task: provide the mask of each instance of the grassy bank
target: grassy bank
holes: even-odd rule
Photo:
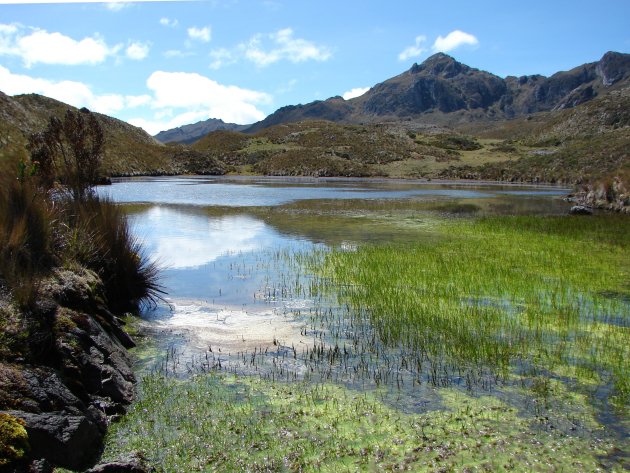
[[[630,263],[627,238],[630,222],[615,215],[590,218],[548,217],[497,217],[477,219],[434,220],[430,238],[406,239],[398,245],[361,246],[355,251],[341,250],[296,257],[300,272],[298,294],[306,291],[322,304],[309,312],[310,323],[303,329],[314,337],[312,346],[287,352],[300,375],[287,375],[283,355],[256,365],[261,376],[246,376],[215,372],[183,379],[156,373],[142,379],[140,400],[111,431],[104,457],[113,458],[130,451],[142,451],[160,471],[623,471],[628,465],[630,321]],[[263,354],[249,353],[252,364]],[[318,274],[314,280],[304,276],[309,270]]]

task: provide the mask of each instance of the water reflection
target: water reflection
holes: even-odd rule
[[[170,269],[196,268],[208,264],[229,253],[254,251],[273,246],[278,240],[276,233],[261,221],[246,215],[232,215],[216,217],[210,217],[192,208],[175,208],[160,206],[152,206],[148,210],[137,213],[131,218],[136,232],[142,240],[148,255],[162,265]]]

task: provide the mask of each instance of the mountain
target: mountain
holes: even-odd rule
[[[127,175],[150,175],[191,173],[206,174],[221,174],[225,172],[221,164],[208,155],[176,146],[165,146],[140,128],[106,115],[94,113],[105,133],[105,143],[103,155],[102,172],[108,176]],[[76,110],[74,107],[50,98],[35,94],[8,96],[0,91],[0,160],[27,156],[26,146],[30,135],[45,129],[51,116],[62,118],[67,109]]]
[[[218,130],[237,131],[242,131],[251,125],[241,125],[230,123],[226,123],[219,119],[210,118],[210,119],[160,132],[154,136],[160,143],[177,143],[190,144],[198,140],[210,132]]]
[[[340,97],[336,97],[303,105],[283,107],[245,131],[255,132],[273,125],[310,119],[322,119],[344,123],[363,123],[389,121],[411,120],[421,123],[437,123],[451,125],[462,123],[516,118],[539,112],[570,108],[617,89],[630,85],[630,54],[608,52],[599,61],[579,66],[569,71],[559,72],[549,77],[538,75],[502,78],[491,73],[470,67],[443,53],[434,54],[421,64],[414,64],[408,71],[374,86],[362,96],[346,101]]]

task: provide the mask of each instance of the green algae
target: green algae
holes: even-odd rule
[[[257,378],[210,374],[182,381],[155,375],[143,380],[141,398],[121,422],[113,425],[109,434],[105,458],[113,458],[123,452],[142,451],[160,471],[462,471],[466,468],[471,471],[596,471],[602,467],[601,459],[614,449],[613,443],[580,432],[570,435],[543,422],[522,416],[518,409],[492,396],[477,397],[452,389],[439,389],[442,409],[420,413],[405,413],[383,401],[380,391],[363,392],[329,384],[274,383]],[[597,431],[598,423],[591,417],[588,428]]]

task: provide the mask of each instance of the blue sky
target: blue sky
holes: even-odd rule
[[[284,105],[304,103],[337,95],[349,97],[404,71],[438,51],[446,52],[465,64],[500,75],[549,74],[598,60],[608,50],[630,53],[630,0],[570,1],[556,0],[517,2],[506,1],[338,0],[247,0],[175,1],[110,3],[8,3],[0,0],[0,90],[10,95],[34,92],[52,97],[79,107],[84,106],[143,127],[150,133],[210,118],[220,118],[228,122],[253,123]]]

